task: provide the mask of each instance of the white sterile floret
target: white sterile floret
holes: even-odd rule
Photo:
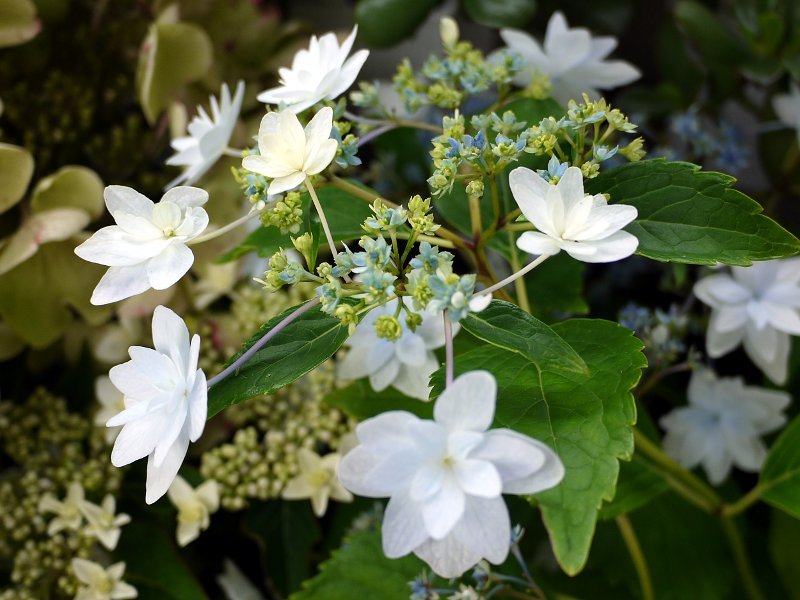
[[[331,453],[321,457],[313,451],[306,448],[299,448],[297,455],[300,472],[297,476],[288,481],[282,493],[282,497],[289,500],[310,499],[315,516],[322,517],[325,513],[330,499],[342,502],[351,502],[353,497],[341,484],[336,475],[336,470],[341,458],[339,453]]]
[[[181,318],[168,308],[159,305],[153,314],[152,335],[155,349],[133,346],[129,349],[130,361],[112,368],[108,374],[112,382],[124,395],[125,410],[109,420],[107,426],[124,426],[115,441],[111,457],[112,465],[122,467],[148,455],[146,490],[146,503],[151,504],[161,497],[171,485],[186,454],[189,442],[199,439],[204,427],[207,413],[207,389],[205,373],[197,368],[201,339],[195,334],[190,341],[187,327]]]
[[[727,477],[732,465],[749,472],[759,472],[768,451],[761,439],[762,435],[778,429],[787,421],[782,412],[790,402],[790,396],[784,392],[752,386],[745,386],[741,378],[718,378],[710,369],[700,368],[693,373],[688,390],[688,406],[676,409],[660,419],[660,424],[666,431],[664,446],[666,452],[687,468],[702,464],[712,484],[719,484]]]
[[[498,565],[506,560],[511,540],[510,518],[502,494],[532,494],[554,487],[563,479],[564,469],[559,457],[545,444],[509,429],[488,429],[493,421],[497,389],[495,378],[487,371],[473,371],[460,376],[440,395],[434,407],[434,420],[424,420],[404,411],[387,412],[358,424],[356,431],[360,444],[345,455],[339,466],[339,477],[344,486],[355,494],[368,497],[390,497],[382,523],[383,549],[387,557],[396,558],[413,552],[442,577],[457,577],[483,558]]]
[[[63,501],[58,500],[51,494],[45,494],[41,499],[38,508],[41,513],[54,513],[55,515],[49,522],[47,530],[48,535],[52,536],[63,530],[77,530],[81,527],[83,520],[81,505],[84,501],[84,490],[81,484],[73,481],[68,487],[66,496]]]
[[[640,71],[627,62],[619,60],[604,60],[616,48],[617,42],[615,37],[592,37],[591,32],[584,28],[570,28],[563,14],[558,10],[550,18],[545,35],[543,47],[530,35],[522,31],[511,29],[502,29],[500,34],[508,49],[522,56],[526,67],[514,78],[514,83],[523,87],[528,86],[537,73],[547,74],[551,80],[553,97],[564,105],[571,99],[579,100],[584,92],[596,100],[599,95],[598,90],[607,90],[631,83],[640,77]]]
[[[445,345],[445,337],[442,313],[424,312],[418,313],[423,320],[413,333],[401,316],[397,319],[403,333],[394,341],[379,337],[374,326],[379,317],[394,315],[397,311],[397,299],[374,309],[365,316],[345,343],[350,349],[344,358],[337,364],[337,377],[341,380],[352,380],[368,377],[373,390],[379,392],[391,386],[408,396],[427,401],[430,394],[429,378],[441,365],[432,351]],[[453,335],[459,331],[459,324],[453,324]]]
[[[268,194],[276,194],[297,188],[310,175],[317,174],[327,167],[334,158],[338,147],[336,140],[330,138],[333,120],[333,110],[329,107],[324,107],[315,115],[304,129],[295,114],[288,110],[266,113],[261,122],[258,135],[259,155],[251,155],[244,158],[242,164],[245,169],[273,179],[268,189]]]
[[[509,174],[510,189],[524,216],[537,228],[537,232],[525,232],[517,239],[517,246],[524,251],[536,255],[554,255],[563,250],[577,260],[594,263],[617,261],[632,255],[638,246],[638,238],[621,229],[637,217],[637,208],[621,204],[609,205],[602,193],[593,196],[584,194],[583,178],[580,168],[568,167],[556,185],[550,184],[535,172],[524,167],[518,167]]]
[[[219,509],[219,484],[214,480],[209,480],[204,482],[196,488],[193,488],[178,474],[168,489],[168,498],[178,511],[177,519],[178,523],[176,534],[178,545],[182,547],[199,537],[201,531],[206,530],[210,524],[210,515]]]
[[[203,189],[181,186],[167,191],[159,203],[155,203],[131,188],[117,185],[106,187],[104,194],[106,205],[117,225],[103,227],[75,249],[75,253],[85,260],[110,267],[96,287],[91,298],[91,303],[97,305],[109,304],[141,293],[149,289],[163,290],[175,284],[189,269],[195,258],[187,243],[201,234],[208,224],[209,218],[202,206],[208,199],[208,194]]]
[[[214,95],[210,96],[211,116],[201,106],[197,107],[198,114],[192,119],[187,128],[188,136],[172,139],[171,145],[175,153],[167,159],[166,164],[186,167],[182,174],[168,184],[165,189],[178,185],[194,185],[217,161],[227,148],[240,111],[244,93],[244,82],[239,80],[232,100],[227,84],[222,85],[219,103]]]
[[[789,127],[794,128],[797,133],[799,144],[800,142],[800,88],[792,81],[790,88],[790,92],[786,94],[776,94],[772,99],[772,105],[780,121]]]
[[[103,500],[100,506],[84,500],[80,504],[80,510],[88,523],[84,531],[88,535],[96,538],[107,550],[115,550],[121,533],[120,528],[131,521],[130,516],[124,513],[116,514],[116,501],[113,495],[107,494]]]
[[[725,355],[743,343],[745,350],[752,360],[771,380],[780,385],[786,382],[790,347],[790,335],[800,335],[800,258],[758,262],[749,267],[731,267],[731,274],[719,273],[702,279],[695,284],[694,293],[703,302],[712,308],[706,342],[708,355],[713,358]]]
[[[135,598],[139,595],[135,588],[122,580],[125,570],[125,562],[119,562],[105,568],[94,562],[80,558],[73,558],[71,564],[74,573],[80,584],[75,600],[123,600]]]
[[[333,100],[342,94],[353,84],[369,54],[368,50],[360,50],[348,59],[349,54],[357,33],[356,25],[340,47],[334,32],[328,33],[318,38],[312,35],[308,49],[302,49],[295,54],[291,68],[279,68],[280,85],[262,92],[257,96],[260,102],[277,105],[296,114],[323,100]]]
[[[105,439],[108,444],[113,444],[120,430],[120,427],[105,427],[108,420],[120,412],[125,409],[124,396],[113,384],[108,376],[100,376],[95,381],[95,395],[100,407],[95,414],[93,421],[95,425],[104,427],[105,431]]]

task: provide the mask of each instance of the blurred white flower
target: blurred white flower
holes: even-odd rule
[[[338,453],[330,453],[323,457],[306,448],[299,448],[297,455],[300,472],[296,477],[288,481],[282,493],[284,499],[294,500],[309,498],[316,516],[321,517],[325,514],[330,497],[340,502],[351,502],[353,497],[341,484],[336,475],[336,470],[341,458]]]
[[[264,600],[264,597],[253,584],[230,559],[225,559],[223,573],[217,576],[217,583],[223,591],[227,600]]]
[[[552,84],[552,96],[564,105],[571,99],[579,101],[584,91],[596,100],[599,96],[598,90],[611,89],[631,83],[640,77],[640,71],[627,62],[619,60],[603,60],[616,48],[617,42],[615,37],[592,37],[591,32],[584,28],[569,28],[564,15],[559,10],[550,17],[545,35],[543,47],[528,33],[512,29],[502,29],[500,34],[508,49],[521,55],[526,66],[514,79],[515,84],[527,87],[537,72],[548,75]]]
[[[197,367],[201,340],[195,333],[190,342],[188,329],[182,319],[167,307],[157,306],[153,315],[152,334],[155,350],[134,345],[129,349],[130,361],[112,368],[108,374],[112,382],[124,395],[125,409],[107,422],[108,426],[123,426],[114,444],[111,459],[114,466],[121,467],[148,455],[146,491],[146,503],[151,504],[165,493],[173,481],[184,458],[190,441],[195,442],[203,431],[207,413],[207,389],[205,373]]]
[[[523,214],[539,230],[535,232],[526,231],[517,239],[517,246],[524,251],[536,255],[556,255],[561,249],[577,260],[594,263],[615,261],[632,255],[638,246],[638,239],[630,233],[622,231],[623,227],[635,219],[638,213],[635,207],[621,204],[609,205],[602,193],[592,196],[584,194],[583,178],[580,168],[568,167],[556,185],[552,185],[533,171],[524,167],[518,167],[509,174],[510,189]]]
[[[744,385],[741,378],[719,378],[709,369],[697,368],[692,375],[688,390],[688,406],[675,409],[660,419],[660,424],[666,431],[664,446],[666,452],[688,469],[702,464],[711,482],[716,485],[726,478],[732,465],[749,472],[759,471],[768,452],[761,439],[762,435],[775,430],[784,424],[786,419],[782,412],[790,401],[790,396],[785,392]]]
[[[130,522],[130,516],[124,513],[116,514],[116,502],[114,496],[108,494],[99,506],[85,500],[80,503],[80,510],[88,523],[85,529],[85,533],[98,539],[107,550],[115,550],[121,533],[120,528]]]
[[[242,161],[243,168],[273,179],[267,191],[268,194],[276,194],[294,189],[302,183],[307,176],[319,173],[329,165],[335,156],[338,146],[336,140],[330,138],[334,113],[330,107],[324,107],[315,115],[304,129],[295,114],[288,110],[266,113],[261,122],[258,135],[259,155],[246,156]]]
[[[207,529],[210,524],[210,515],[219,509],[219,486],[215,480],[207,480],[196,488],[192,488],[179,474],[174,480],[167,491],[168,497],[178,511],[177,519],[178,523],[176,535],[179,546],[183,547],[198,537],[202,531]]]
[[[50,520],[47,530],[48,535],[52,536],[63,530],[78,530],[84,522],[80,508],[84,500],[84,490],[81,484],[77,482],[72,482],[67,489],[67,494],[63,501],[59,501],[51,494],[46,494],[41,498],[38,509],[43,513],[51,512],[57,515]]]
[[[186,243],[199,235],[207,227],[209,220],[206,211],[201,206],[208,200],[208,194],[203,189],[182,186],[167,191],[157,205],[131,188],[120,186],[107,186],[104,195],[107,207],[117,224],[100,229],[75,249],[75,253],[85,260],[110,267],[96,287],[91,298],[92,304],[99,305],[112,303],[141,293],[151,288],[162,290],[172,286],[188,271],[195,258]]]
[[[75,600],[124,600],[138,597],[137,589],[122,580],[125,569],[125,562],[119,562],[105,568],[98,564],[91,561],[79,558],[73,558],[71,564],[74,574],[82,585],[75,596]]]
[[[394,341],[379,337],[375,328],[376,321],[382,316],[392,316],[397,312],[397,299],[374,309],[365,316],[345,343],[350,349],[337,366],[337,377],[341,380],[353,380],[368,376],[372,389],[379,392],[392,385],[407,396],[427,401],[430,394],[429,378],[441,365],[432,350],[445,346],[444,324],[441,313],[421,312],[422,323],[412,332],[401,316],[398,320],[402,330],[401,336]],[[459,324],[453,324],[453,335],[459,331]]]
[[[105,427],[108,420],[125,409],[124,396],[113,384],[108,376],[100,376],[95,381],[95,395],[101,407],[95,412],[94,424],[105,428],[106,443],[113,444],[121,428],[119,427]]]
[[[799,144],[800,142],[800,88],[792,81],[789,94],[776,94],[772,99],[772,105],[780,121],[789,127],[796,129]]]
[[[707,354],[713,358],[723,356],[742,344],[753,362],[774,382],[780,385],[786,382],[790,347],[790,334],[800,336],[800,258],[757,262],[749,267],[731,267],[731,274],[718,273],[702,279],[695,284],[694,293],[703,302],[712,308],[706,342]]]
[[[486,371],[473,371],[460,376],[439,396],[434,408],[434,420],[424,420],[404,411],[390,411],[360,423],[356,431],[360,444],[344,456],[339,467],[339,477],[344,486],[355,494],[368,497],[390,497],[382,524],[383,550],[388,557],[395,558],[414,552],[442,577],[457,577],[483,558],[495,564],[504,562],[509,551],[511,532],[509,515],[501,493],[533,494],[553,487],[561,481],[565,470],[558,456],[545,444],[509,429],[488,430],[493,420],[497,389],[494,377]]]
[[[210,118],[201,105],[197,107],[198,114],[192,119],[187,128],[188,136],[172,139],[171,145],[175,153],[167,159],[166,164],[186,167],[182,174],[168,184],[165,189],[169,189],[177,185],[193,185],[213,166],[226,150],[240,111],[244,93],[244,82],[239,80],[232,100],[227,84],[222,85],[219,103],[214,95],[210,96],[211,114]]]
[[[334,33],[328,33],[318,38],[312,35],[308,49],[302,49],[295,54],[291,68],[279,68],[280,85],[260,93],[257,98],[260,102],[276,105],[297,114],[323,100],[333,100],[342,94],[353,84],[369,54],[368,50],[360,50],[348,59],[349,54],[357,33],[356,25],[340,47]]]

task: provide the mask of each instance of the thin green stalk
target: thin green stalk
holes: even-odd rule
[[[722,509],[721,513],[723,517],[732,517],[741,513],[760,500],[763,493],[764,489],[761,485],[757,485],[746,494],[732,504],[726,504]]]
[[[305,181],[308,190],[317,213],[320,219],[321,224],[327,240],[332,257],[336,257],[337,253],[336,246],[334,241],[322,208],[310,178],[307,177]]]
[[[722,518],[722,527],[731,549],[736,567],[744,588],[745,593],[750,600],[763,600],[764,596],[760,589],[754,573],[751,567],[747,554],[745,546],[738,529],[732,519],[728,518]]]
[[[629,518],[625,513],[616,518],[616,522],[619,530],[628,550],[637,573],[642,591],[642,596],[644,600],[655,600],[652,582],[646,559]]]
[[[188,241],[186,245],[190,246],[210,241],[228,233],[240,225],[259,215],[259,211],[253,211],[220,228]]]

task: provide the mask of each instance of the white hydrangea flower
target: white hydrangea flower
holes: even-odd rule
[[[115,441],[111,457],[113,466],[121,467],[148,455],[146,491],[146,502],[151,505],[165,493],[173,481],[184,458],[190,441],[197,441],[203,431],[207,414],[207,387],[205,373],[197,367],[201,340],[195,333],[190,342],[188,329],[182,319],[167,307],[157,306],[152,319],[152,335],[155,349],[133,346],[129,349],[130,361],[112,368],[108,374],[112,382],[124,395],[125,409],[107,422],[108,426],[124,426]]]
[[[604,60],[616,48],[617,42],[615,37],[593,37],[590,31],[584,28],[570,28],[563,14],[558,10],[550,18],[545,35],[543,47],[528,33],[512,29],[502,29],[500,34],[508,49],[521,55],[526,66],[513,80],[518,86],[527,87],[537,72],[548,75],[551,80],[553,97],[564,105],[571,99],[580,100],[584,91],[596,100],[600,95],[598,90],[607,90],[631,83],[641,76],[640,71],[627,62],[619,60]]]
[[[39,505],[39,511],[45,513],[49,512],[57,515],[50,520],[47,530],[48,535],[52,536],[64,530],[79,530],[83,522],[83,517],[81,511],[81,506],[84,501],[84,490],[81,484],[76,481],[69,485],[66,496],[63,501],[59,501],[51,494],[45,494],[41,499]]]
[[[138,597],[138,592],[134,587],[122,580],[125,570],[125,562],[119,562],[105,568],[94,562],[79,558],[73,558],[71,564],[74,574],[81,584],[74,600],[125,600]]]
[[[107,421],[120,412],[125,409],[124,396],[114,385],[108,376],[100,376],[95,381],[95,395],[100,405],[99,409],[96,413],[93,421],[95,425],[105,427],[106,443],[113,444],[121,428],[119,427],[106,427]]]
[[[749,472],[759,472],[768,451],[760,437],[781,427],[787,420],[782,411],[790,403],[790,396],[785,392],[744,385],[741,378],[718,378],[710,369],[698,368],[692,375],[688,390],[688,406],[678,408],[661,418],[660,423],[665,430],[664,447],[667,453],[687,468],[702,464],[712,484],[719,484],[727,477],[732,465]]]
[[[503,563],[509,551],[511,532],[509,516],[502,494],[533,494],[553,487],[563,479],[564,469],[559,457],[545,444],[509,429],[488,430],[493,420],[497,388],[495,378],[487,371],[473,371],[460,376],[439,396],[434,408],[434,420],[424,420],[404,411],[387,412],[358,424],[356,431],[360,444],[345,455],[339,466],[339,477],[345,487],[355,494],[368,497],[390,497],[382,523],[383,549],[387,557],[396,558],[413,552],[442,577],[457,577],[483,558],[495,564]]]
[[[352,380],[368,377],[373,390],[380,392],[391,385],[407,396],[427,401],[430,394],[429,378],[441,365],[433,351],[445,345],[445,337],[442,313],[421,312],[422,322],[413,333],[400,315],[399,321],[402,329],[402,336],[395,341],[380,338],[375,329],[375,323],[379,317],[388,315],[393,316],[398,308],[396,298],[383,306],[374,309],[365,316],[345,343],[349,351],[337,365],[337,377],[341,380]],[[453,335],[458,332],[460,327],[457,323],[453,325]]]
[[[556,185],[552,185],[533,171],[524,167],[518,167],[509,174],[510,189],[523,214],[539,231],[526,231],[517,239],[517,246],[524,251],[536,255],[554,255],[563,250],[577,260],[594,263],[617,261],[633,254],[638,246],[638,238],[621,229],[637,217],[637,209],[633,206],[618,204],[609,206],[602,193],[592,196],[584,194],[583,177],[580,168],[568,167]]]
[[[209,217],[202,207],[209,195],[202,189],[183,186],[168,190],[157,205],[131,188],[117,185],[106,187],[104,195],[107,208],[117,224],[100,229],[75,249],[75,253],[85,260],[110,267],[96,287],[91,298],[91,303],[97,305],[109,304],[141,293],[149,289],[163,290],[173,285],[188,271],[195,258],[187,243],[208,227]]]
[[[198,114],[192,119],[187,128],[188,136],[172,139],[171,145],[175,153],[167,159],[166,164],[186,167],[182,174],[167,185],[165,189],[169,189],[177,185],[193,185],[210,169],[225,152],[240,112],[245,88],[243,81],[239,81],[232,100],[227,84],[222,85],[219,103],[214,95],[210,96],[211,117],[206,112],[201,105],[197,107]]]
[[[131,521],[130,516],[124,513],[116,514],[116,500],[111,494],[105,496],[100,506],[84,500],[80,505],[80,511],[86,519],[88,524],[84,531],[89,535],[97,538],[104,547],[109,550],[115,550],[121,533],[120,528]]]
[[[261,102],[280,106],[294,113],[298,113],[323,100],[333,100],[345,92],[353,84],[369,54],[369,50],[360,50],[348,59],[349,54],[357,33],[356,25],[340,47],[334,33],[330,32],[320,37],[312,36],[308,49],[302,49],[295,54],[291,68],[279,68],[280,85],[260,93],[257,98]]]
[[[282,497],[289,500],[310,499],[315,516],[321,517],[325,514],[330,498],[341,502],[351,502],[353,497],[341,484],[336,475],[336,470],[340,461],[341,457],[338,453],[330,453],[323,457],[306,448],[299,448],[297,455],[300,472],[296,477],[288,481],[282,493]]]
[[[789,127],[796,129],[799,144],[800,142],[800,88],[793,81],[790,86],[790,91],[786,94],[776,94],[772,99],[772,105],[780,121]]]
[[[196,488],[192,488],[179,474],[171,484],[167,493],[170,500],[178,511],[178,523],[176,535],[179,546],[184,546],[199,537],[200,533],[208,528],[210,524],[210,515],[219,509],[219,486],[215,480],[207,480]]]
[[[244,158],[242,164],[245,169],[273,179],[267,191],[268,194],[276,194],[291,190],[303,183],[307,176],[317,174],[327,167],[334,158],[338,147],[336,140],[330,138],[333,120],[333,110],[329,107],[324,107],[315,115],[304,129],[295,114],[288,110],[266,113],[261,122],[258,135],[259,155],[251,155]]]
[[[703,302],[712,308],[706,341],[707,353],[712,358],[720,357],[730,352],[742,343],[749,357],[771,380],[780,385],[786,383],[790,346],[790,335],[800,335],[800,258],[757,262],[749,267],[731,267],[731,274],[719,273],[702,279],[695,284],[694,293]]]

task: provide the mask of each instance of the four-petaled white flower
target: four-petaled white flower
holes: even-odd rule
[[[206,530],[210,524],[210,515],[219,509],[219,486],[215,480],[208,480],[204,482],[195,489],[190,486],[179,474],[169,487],[167,494],[171,502],[178,509],[178,523],[176,535],[179,546],[184,546],[199,537],[201,531]]]
[[[113,384],[108,376],[99,376],[95,382],[95,395],[100,405],[94,417],[94,425],[105,427],[105,439],[108,444],[113,444],[121,428],[117,427],[106,427],[107,421],[120,412],[125,409],[124,396]]]
[[[214,95],[210,96],[211,112],[210,118],[201,105],[197,107],[198,113],[187,126],[188,136],[173,139],[170,144],[176,153],[167,159],[166,164],[186,167],[182,174],[167,185],[165,190],[178,185],[193,185],[213,166],[226,150],[240,111],[244,93],[244,82],[239,80],[233,100],[227,85],[223,83],[219,103]]]
[[[167,191],[159,203],[155,203],[131,188],[116,185],[106,187],[104,195],[107,208],[117,224],[100,229],[75,249],[75,253],[85,260],[110,267],[96,287],[91,298],[91,303],[97,305],[109,304],[141,293],[151,288],[161,290],[171,287],[190,269],[195,257],[186,244],[201,233],[209,223],[207,212],[201,206],[208,200],[208,194],[203,189],[181,186]]]
[[[261,122],[258,135],[259,155],[251,155],[243,158],[243,168],[273,179],[267,191],[268,194],[276,194],[294,189],[298,186],[309,176],[319,173],[329,165],[335,156],[338,146],[336,140],[330,138],[333,116],[331,107],[324,107],[315,115],[304,129],[295,114],[288,110],[266,113]]]
[[[638,213],[635,207],[621,204],[609,205],[602,193],[592,196],[584,194],[583,178],[580,168],[568,167],[556,185],[550,184],[535,172],[524,167],[518,167],[509,174],[510,189],[523,214],[539,231],[525,232],[517,239],[517,246],[525,252],[538,255],[556,255],[561,249],[577,260],[594,263],[616,261],[634,254],[639,240],[633,235],[620,229],[636,218]]]
[[[336,470],[340,461],[341,457],[338,453],[330,453],[323,457],[306,448],[300,448],[297,455],[300,472],[296,477],[288,481],[282,493],[284,499],[294,500],[310,498],[315,516],[321,517],[325,514],[329,499],[333,499],[341,502],[351,502],[353,497],[341,484],[336,475]]]
[[[413,552],[430,565],[434,572],[446,578],[459,576],[483,557],[496,565],[505,561],[512,537],[509,516],[502,494],[533,494],[553,487],[561,481],[565,470],[558,456],[545,444],[509,429],[488,430],[493,420],[497,388],[494,377],[486,371],[473,371],[460,376],[441,394],[434,407],[434,420],[424,420],[404,411],[390,411],[362,422],[355,430],[360,444],[345,455],[339,466],[339,477],[345,487],[355,494],[368,497],[390,497],[382,524],[384,553],[392,559]]]
[[[291,68],[279,68],[280,86],[261,92],[257,98],[261,102],[277,105],[294,113],[298,113],[323,100],[333,100],[342,94],[353,84],[369,54],[369,50],[360,50],[348,59],[349,54],[357,33],[356,25],[340,47],[334,33],[328,33],[318,38],[312,35],[308,49],[302,49],[295,54]]]
[[[391,385],[409,397],[427,401],[430,394],[429,378],[441,365],[432,350],[445,346],[444,324],[441,313],[421,312],[422,321],[413,333],[402,318],[398,319],[403,333],[396,341],[380,338],[374,328],[378,317],[396,314],[397,300],[392,300],[383,306],[374,309],[365,316],[345,343],[349,350],[345,357],[338,363],[337,377],[342,380],[353,380],[368,376],[372,389],[379,392]],[[459,331],[459,324],[453,324],[453,335]]]
[[[98,564],[88,560],[79,558],[73,558],[71,564],[74,574],[82,585],[75,596],[75,600],[125,600],[138,597],[138,592],[134,587],[122,580],[125,570],[125,562],[119,562],[105,568]]]
[[[509,49],[521,55],[526,66],[514,79],[515,84],[526,87],[537,72],[548,75],[552,84],[552,96],[564,105],[571,99],[579,100],[584,92],[596,99],[599,95],[597,89],[607,90],[631,83],[641,76],[639,70],[623,60],[604,60],[615,48],[617,44],[615,37],[593,37],[586,28],[569,28],[564,15],[559,10],[550,17],[545,35],[543,47],[530,35],[522,31],[511,29],[502,29],[500,34]]]
[[[785,392],[744,385],[741,378],[717,378],[711,370],[699,367],[692,375],[688,390],[688,406],[678,408],[661,418],[660,423],[665,430],[664,447],[666,452],[687,468],[702,464],[712,484],[719,484],[726,478],[732,465],[749,472],[759,472],[767,453],[760,436],[775,430],[785,423],[786,419],[782,412],[790,401],[790,396]]]
[[[84,501],[84,490],[81,484],[77,482],[72,482],[67,489],[67,494],[63,501],[59,501],[52,494],[45,494],[41,499],[38,507],[40,512],[51,512],[55,514],[48,525],[47,534],[52,536],[63,530],[78,530],[81,526],[83,522],[83,517],[81,511],[81,505]]]
[[[85,500],[80,503],[80,511],[86,519],[88,524],[84,530],[87,534],[98,539],[103,546],[109,550],[115,550],[121,533],[120,528],[130,522],[130,516],[124,513],[116,514],[116,502],[114,496],[108,494],[99,506]]]
[[[780,121],[786,125],[796,130],[798,139],[798,143],[800,143],[800,88],[792,81],[789,94],[776,94],[772,99],[772,105]]]
[[[190,342],[188,329],[182,319],[168,308],[159,305],[154,312],[152,323],[152,335],[155,349],[133,346],[129,349],[130,361],[112,368],[108,374],[112,382],[124,395],[125,410],[109,420],[107,426],[124,426],[115,441],[111,457],[113,466],[121,467],[148,455],[146,490],[146,503],[151,504],[165,493],[173,481],[184,458],[190,441],[195,442],[203,431],[207,414],[207,387],[205,374],[197,367],[201,340],[195,333]]]
[[[753,361],[771,380],[780,385],[786,383],[790,346],[790,334],[800,336],[800,258],[758,262],[749,267],[731,267],[731,274],[716,274],[702,279],[694,285],[694,294],[712,309],[706,341],[708,355],[713,358],[724,356],[742,343],[747,353]]]

